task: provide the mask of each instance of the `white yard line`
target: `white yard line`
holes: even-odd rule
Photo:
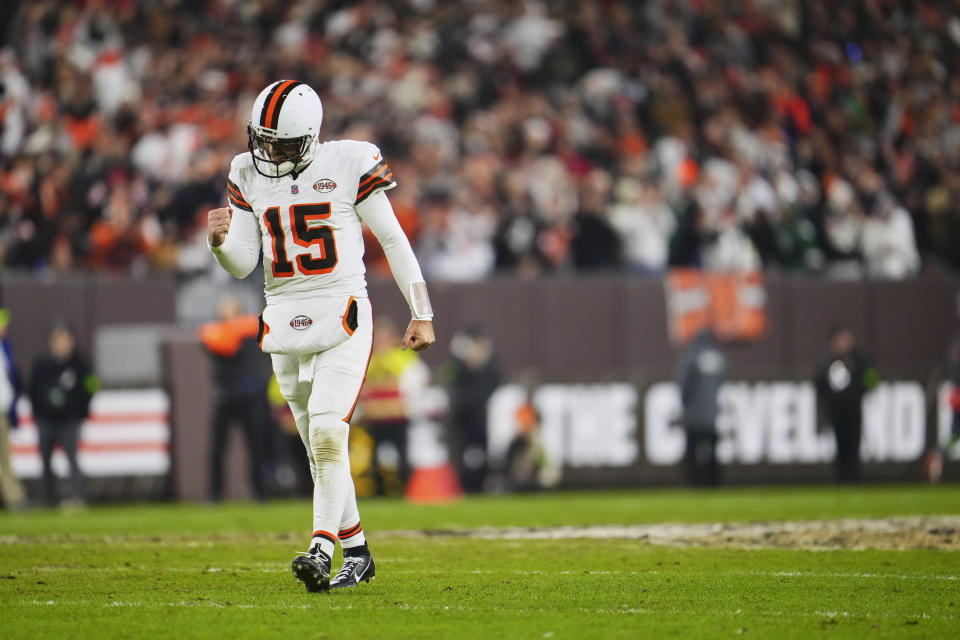
[[[622,576],[631,577],[673,574],[675,572],[656,570],[617,570],[595,571],[545,570],[517,570],[499,571],[479,569],[403,569],[391,567],[392,559],[387,558],[381,565],[392,575],[505,575],[528,576]],[[955,582],[960,580],[960,576],[951,574],[935,574],[931,575],[864,572],[775,571],[706,570],[702,571],[682,571],[684,575],[716,575],[761,577],[832,578],[874,580],[931,580]],[[66,572],[70,571],[87,572],[148,572],[187,573],[195,574],[228,572],[289,573],[286,563],[252,563],[237,563],[223,567],[208,567],[201,569],[190,567],[105,566],[95,567],[48,566],[31,567],[25,572]]]
[[[768,609],[749,611],[742,609],[707,609],[639,607],[623,604],[618,607],[596,609],[580,608],[579,612],[591,615],[661,615],[702,616],[723,617],[732,616],[842,618],[885,620],[889,619],[958,620],[960,615],[940,615],[935,617],[925,612],[915,613],[881,613],[815,610],[811,611],[795,610],[789,611]],[[20,600],[21,605],[43,607],[56,607],[150,608],[245,609],[278,611],[299,609],[350,610],[354,608],[352,604],[347,605],[333,604],[328,597],[318,596],[315,603],[306,604],[302,603],[272,604],[222,602],[209,601],[191,602],[96,601],[87,599],[81,600]],[[488,608],[459,605],[426,605],[397,602],[393,604],[398,610],[457,612],[455,611],[486,612]],[[507,606],[493,606],[494,611],[524,615],[537,614],[553,614],[553,610],[516,608]]]

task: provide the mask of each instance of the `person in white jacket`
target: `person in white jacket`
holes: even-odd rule
[[[901,279],[915,275],[920,269],[920,259],[916,244],[912,218],[907,210],[898,204],[891,194],[880,193],[872,209],[872,215],[864,220],[861,235],[861,249],[865,262],[868,277],[883,279]]]

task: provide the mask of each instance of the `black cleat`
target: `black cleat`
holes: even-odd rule
[[[374,562],[370,554],[363,555],[344,557],[344,563],[342,567],[330,584],[331,589],[356,587],[361,582],[368,582],[375,577],[375,567]]]
[[[331,559],[324,553],[318,549],[312,549],[305,554],[299,555],[292,561],[292,571],[297,580],[304,583],[308,592],[323,592],[330,589],[330,575]]]

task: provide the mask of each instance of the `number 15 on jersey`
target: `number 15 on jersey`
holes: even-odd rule
[[[338,261],[333,229],[325,225],[311,225],[311,223],[329,218],[331,214],[331,205],[326,203],[296,204],[289,206],[289,223],[286,229],[281,218],[280,206],[267,208],[264,213],[264,220],[272,241],[273,254],[272,271],[274,278],[293,277],[295,268],[305,275],[326,274],[333,270]],[[295,258],[296,265],[288,258],[287,236],[288,230],[294,244],[291,248],[289,255]],[[315,256],[314,245],[319,245],[319,256]],[[297,250],[298,246],[307,250]]]

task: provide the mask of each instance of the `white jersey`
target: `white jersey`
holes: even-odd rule
[[[397,186],[392,173],[376,146],[368,142],[341,140],[322,143],[312,161],[295,179],[292,174],[279,178],[269,178],[257,173],[249,153],[238,154],[232,161],[228,179],[227,193],[234,217],[231,228],[237,223],[237,216],[251,216],[259,226],[265,278],[266,303],[294,300],[308,294],[366,296],[365,267],[363,261],[362,225],[356,207],[375,194]],[[409,276],[415,279],[423,279],[418,272]]]

